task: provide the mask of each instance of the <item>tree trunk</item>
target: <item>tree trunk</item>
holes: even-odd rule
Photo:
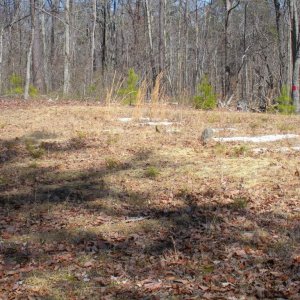
[[[163,14],[163,0],[159,0],[159,41],[158,45],[159,61],[159,74],[164,69],[163,62],[164,64],[163,51]]]
[[[231,12],[239,5],[240,1],[241,0],[237,0],[235,3],[233,0],[224,0],[225,8],[225,16],[224,37],[224,92],[223,96],[225,101],[231,98],[231,89],[230,78],[232,74],[231,73],[231,69],[229,65],[228,58],[228,53],[229,43],[228,39],[229,33],[229,21]]]
[[[50,45],[50,65],[53,66],[56,64],[57,50],[56,52],[57,45],[57,41],[56,34],[57,36],[58,19],[57,19],[59,8],[59,0],[52,0],[51,11],[51,24]],[[55,69],[53,67],[48,71],[50,72],[49,77],[49,84],[51,89],[55,89],[57,85],[57,77],[55,73]]]
[[[183,83],[184,87],[187,87],[188,85],[188,45],[189,41],[188,36],[188,2],[187,0],[185,1],[184,16],[184,21],[185,25],[184,32],[185,39],[184,54],[184,68],[183,79]]]
[[[195,70],[193,75],[193,79],[194,93],[196,92],[199,73],[199,27],[198,16],[199,14],[198,9],[199,9],[198,5],[198,1],[196,0],[195,17]]]
[[[113,70],[115,70],[118,60],[118,42],[116,26],[117,8],[117,0],[113,0],[113,13],[112,17],[111,36],[112,54],[112,62]]]
[[[106,0],[105,0],[103,6],[103,13],[102,38],[102,46],[101,44],[102,50],[102,58],[101,56],[102,64],[102,75],[104,79],[105,69],[106,71],[106,66],[107,60],[106,62],[107,56],[107,18],[107,5]]]
[[[41,19],[41,30],[42,40],[43,66],[44,75],[45,83],[45,88],[47,94],[49,92],[50,84],[50,79],[48,65],[48,61],[46,37],[45,15],[44,13],[45,12],[41,12],[40,21]],[[43,0],[40,0],[40,7],[43,7]]]
[[[152,18],[149,6],[149,4],[148,0],[145,0],[145,5],[147,18],[148,36],[149,39],[150,61],[152,72],[152,82],[154,87],[157,75],[156,71],[154,55],[153,51],[153,47],[152,30]]]
[[[40,33],[39,26],[40,22],[39,21],[39,17],[35,17],[35,21],[34,28],[35,28],[34,33],[35,33],[32,52],[32,65],[33,81],[33,85],[37,88],[39,92],[44,92],[45,90],[44,78],[43,69],[43,61],[45,60],[45,56],[43,60],[42,57],[42,53]]]
[[[4,30],[5,29],[1,28],[0,33],[0,95],[2,92],[2,82],[3,66],[3,38]]]
[[[35,35],[35,0],[30,0],[30,4],[31,22],[31,37],[29,47],[27,54],[26,71],[26,75],[24,93],[24,100],[28,100],[29,96],[30,75],[31,71],[32,55],[32,51]]]
[[[283,42],[283,38],[281,26],[281,21],[282,17],[280,0],[274,0],[274,4],[276,16],[276,20],[277,40],[278,45],[279,63],[279,87],[281,91],[281,89],[283,85],[284,79],[283,80],[284,72],[284,63],[285,65],[284,59],[283,48],[282,50]]]
[[[63,94],[66,95],[69,93],[70,87],[70,0],[65,0],[65,40],[64,67],[64,79]]]
[[[243,53],[242,64],[243,72],[242,91],[242,99],[246,105],[243,106],[248,107],[248,100],[247,83],[248,79],[247,76],[247,55],[246,57],[247,45],[246,35],[247,33],[247,8],[248,4],[246,1],[244,8],[244,20],[243,39]]]
[[[182,30],[182,15],[181,11],[182,5],[182,0],[180,0],[178,6],[179,6],[178,11],[179,15],[178,20],[178,39],[177,58],[177,93],[181,93],[182,89],[182,76],[181,78],[182,72],[182,59],[181,52]]]
[[[300,60],[300,51],[299,47],[300,47],[299,24],[298,14],[296,2],[295,0],[290,0],[289,5],[290,11],[291,33],[291,40],[292,62],[292,99],[297,113],[300,113],[299,90],[299,82]]]
[[[92,4],[93,8],[93,21],[91,37],[91,48],[90,67],[90,84],[92,84],[93,80],[93,76],[95,69],[95,33],[97,17],[97,7],[96,9],[97,0],[93,0]]]

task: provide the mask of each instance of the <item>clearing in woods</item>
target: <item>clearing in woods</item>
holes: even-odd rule
[[[0,114],[0,299],[7,299],[68,299],[284,299],[299,299],[300,275],[300,182],[299,137],[264,143],[210,141],[204,146],[199,140],[202,130],[207,127],[214,128],[215,137],[252,136],[279,134],[300,134],[300,116],[287,116],[225,112],[203,112],[175,107],[146,108],[102,107],[96,105],[35,103],[28,105],[2,102]],[[121,118],[134,118],[122,123]]]

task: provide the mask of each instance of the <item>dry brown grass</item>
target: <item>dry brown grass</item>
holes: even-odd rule
[[[145,100],[147,91],[147,82],[145,79],[141,84],[138,90],[136,99],[136,103],[133,115],[134,118],[138,120],[142,117],[143,117],[142,112],[143,114],[143,108],[145,104]]]
[[[293,174],[299,166],[297,155],[272,152],[260,155],[254,155],[251,149],[260,146],[256,144],[234,143],[220,144],[212,143],[207,147],[202,147],[199,143],[198,138],[202,130],[207,126],[218,128],[236,127],[237,131],[226,130],[218,132],[215,136],[246,135],[252,135],[255,121],[255,135],[278,133],[278,127],[283,128],[281,124],[285,124],[286,128],[294,128],[293,133],[300,133],[298,116],[287,117],[283,116],[220,112],[200,112],[188,109],[159,107],[168,120],[176,122],[177,131],[166,131],[160,134],[155,132],[155,128],[148,126],[140,126],[138,121],[123,124],[117,120],[121,117],[135,115],[135,110],[130,108],[115,106],[108,107],[90,106],[61,106],[45,107],[21,110],[9,110],[1,113],[1,122],[6,124],[5,128],[0,129],[2,140],[17,140],[19,144],[15,147],[24,147],[24,140],[38,132],[42,132],[45,136],[39,135],[37,143],[47,142],[67,146],[71,139],[78,144],[79,150],[75,149],[76,144],[70,143],[71,151],[56,151],[46,150],[44,155],[36,162],[40,167],[54,169],[48,172],[48,176],[76,176],[78,171],[83,171],[104,166],[115,158],[119,165],[133,164],[130,168],[106,175],[106,181],[117,183],[122,176],[127,176],[128,185],[135,187],[137,178],[141,181],[139,185],[146,189],[154,183],[143,177],[145,169],[145,163],[159,167],[161,173],[155,184],[163,190],[166,186],[170,187],[188,176],[192,180],[202,181],[207,179],[218,184],[225,178],[231,181],[243,179],[247,187],[262,187],[272,186],[282,181],[283,176],[290,184],[298,180]],[[2,177],[10,177],[12,170],[21,176],[33,165],[34,159],[29,155],[25,155],[21,160],[15,159],[2,166]],[[294,139],[265,144],[261,145],[271,150],[281,146],[288,147],[299,145],[299,139]],[[143,152],[148,154],[140,161],[131,162],[135,155]],[[142,115],[147,116],[148,109],[147,105],[141,105]]]
[[[262,154],[255,154],[252,150],[258,144],[232,143],[223,144],[212,142],[204,147],[198,140],[204,127],[225,128],[235,127],[237,131],[224,130],[216,133],[223,136],[238,135],[254,135],[288,132],[300,134],[300,120],[298,116],[287,116],[239,113],[221,111],[205,112],[179,107],[169,107],[159,104],[159,86],[153,96],[155,100],[150,108],[141,102],[137,109],[112,105],[108,107],[77,105],[40,106],[35,108],[7,109],[0,111],[0,127],[1,143],[0,154],[3,160],[0,166],[0,195],[3,207],[1,216],[15,221],[16,232],[5,237],[5,244],[23,242],[28,242],[41,251],[31,250],[33,254],[48,265],[28,273],[23,280],[26,285],[22,291],[26,294],[48,295],[56,299],[75,299],[99,292],[90,281],[81,281],[83,272],[75,261],[65,262],[57,269],[49,261],[58,257],[63,252],[78,251],[81,260],[89,260],[91,255],[95,261],[95,270],[106,270],[102,275],[111,278],[122,271],[108,272],[113,264],[120,260],[116,251],[130,251],[126,247],[135,240],[140,252],[146,251],[157,239],[157,233],[174,232],[174,226],[185,226],[191,222],[189,205],[204,208],[210,205],[231,210],[233,217],[241,211],[254,211],[257,217],[264,214],[279,215],[288,223],[299,219],[299,173],[300,167],[299,154],[295,152],[283,153],[272,151],[281,146],[290,147],[300,144],[299,138],[260,145],[271,150]],[[274,231],[258,227],[259,223],[250,218],[241,222],[241,240],[255,247],[262,240],[267,240],[266,245],[270,243],[269,236]],[[171,127],[177,130],[157,132],[153,126],[142,126],[137,119],[141,116],[153,117],[153,108],[158,112],[155,116],[175,122]],[[85,253],[86,242],[100,237],[110,244],[110,251],[93,254]],[[45,149],[41,157],[32,157],[26,148],[27,138],[34,139],[35,143]],[[123,281],[110,283],[108,288],[112,290],[125,288],[127,283],[136,284],[131,276],[125,285],[125,272]],[[220,217],[218,216],[207,223],[210,237],[218,226]],[[280,239],[272,246],[273,255],[281,254],[285,249]],[[139,271],[151,264],[151,256],[135,262]],[[152,214],[149,219],[133,222],[127,220],[144,212]],[[52,255],[50,243],[62,244],[60,252]],[[178,217],[169,218],[165,211],[183,211]],[[158,171],[156,177],[145,176],[150,167]],[[121,117],[136,117],[132,122],[124,123],[117,120]],[[168,253],[179,258],[175,242]],[[141,100],[145,91],[145,85],[140,92]],[[97,276],[89,270],[89,278]],[[112,246],[117,240],[121,246]],[[297,247],[297,242],[293,241],[292,247]],[[231,216],[226,216],[229,223]]]

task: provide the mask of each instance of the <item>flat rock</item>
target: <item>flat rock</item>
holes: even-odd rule
[[[299,136],[300,135],[292,134],[275,134],[273,135],[255,136],[251,136],[231,137],[226,137],[212,138],[216,141],[223,142],[232,142],[236,141],[247,142],[259,143],[264,142],[272,142],[280,140],[295,138],[298,138]]]

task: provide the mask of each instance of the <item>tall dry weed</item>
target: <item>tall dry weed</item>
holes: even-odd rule
[[[140,119],[141,118],[143,114],[143,110],[145,105],[145,100],[148,86],[146,80],[143,80],[138,90],[136,100],[136,104],[133,113],[133,118],[138,119]]]
[[[165,104],[163,100],[164,96],[163,88],[162,83],[163,74],[162,72],[157,76],[153,90],[151,94],[150,116],[151,119],[161,119],[165,117],[165,110],[164,108]]]

